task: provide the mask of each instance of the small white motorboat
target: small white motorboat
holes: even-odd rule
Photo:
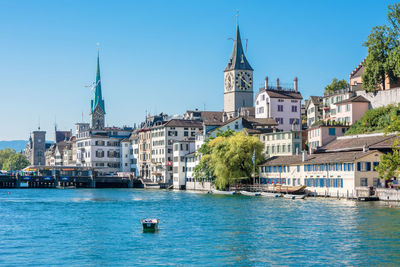
[[[227,191],[215,190],[211,190],[211,193],[214,194],[229,195],[235,195],[236,193],[236,191]]]
[[[249,196],[261,196],[261,193],[259,192],[252,192],[244,191],[240,191],[241,196],[242,195]]]
[[[286,194],[282,196],[285,198],[294,200],[299,199],[304,199],[305,197],[305,195],[298,195]]]
[[[273,198],[282,197],[282,194],[278,193],[273,193],[263,192],[262,191],[261,196],[266,197],[271,197]]]
[[[146,232],[153,232],[158,231],[159,220],[157,219],[142,219],[141,222],[143,227],[143,231]]]

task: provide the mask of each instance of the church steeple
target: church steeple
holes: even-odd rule
[[[93,113],[97,106],[100,106],[104,113],[105,115],[105,108],[104,101],[102,97],[101,85],[100,70],[99,56],[99,52],[98,51],[97,61],[96,80],[94,87],[95,87],[94,99],[92,101],[91,109],[91,113]]]
[[[104,123],[105,107],[104,100],[102,97],[101,85],[100,70],[99,56],[99,52],[98,50],[97,61],[96,82],[95,81],[94,87],[95,91],[94,93],[94,97],[91,101],[91,127],[94,128],[104,128]]]
[[[225,73],[226,71],[235,70],[253,70],[252,68],[245,57],[242,45],[239,28],[239,25],[237,24],[233,50],[232,55],[225,69]]]

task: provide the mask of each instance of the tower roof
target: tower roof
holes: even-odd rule
[[[97,62],[96,81],[94,86],[95,90],[94,98],[91,103],[91,113],[93,113],[97,106],[100,106],[104,112],[105,115],[105,108],[104,101],[102,97],[101,85],[100,70],[99,57],[99,53],[98,51]]]
[[[231,56],[230,60],[225,69],[225,71],[236,70],[253,70],[252,68],[245,57],[242,45],[239,28],[239,25],[237,25],[232,56]]]

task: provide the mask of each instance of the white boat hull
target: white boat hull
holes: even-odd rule
[[[263,192],[262,191],[261,196],[266,197],[271,197],[273,198],[282,197],[282,194],[276,193],[271,193]]]
[[[262,194],[258,192],[257,192],[239,191],[241,192],[240,193],[241,195],[250,196],[259,196]]]
[[[233,195],[237,193],[234,191],[226,191],[216,190],[212,190],[211,193],[214,194],[229,195]]]
[[[290,199],[296,200],[294,199],[304,199],[305,197],[305,195],[295,195],[287,194],[282,196],[285,198]]]

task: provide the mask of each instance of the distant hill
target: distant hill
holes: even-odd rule
[[[24,150],[27,143],[27,141],[25,140],[12,140],[10,141],[0,141],[0,150],[7,148],[13,149],[19,152],[22,150]]]

